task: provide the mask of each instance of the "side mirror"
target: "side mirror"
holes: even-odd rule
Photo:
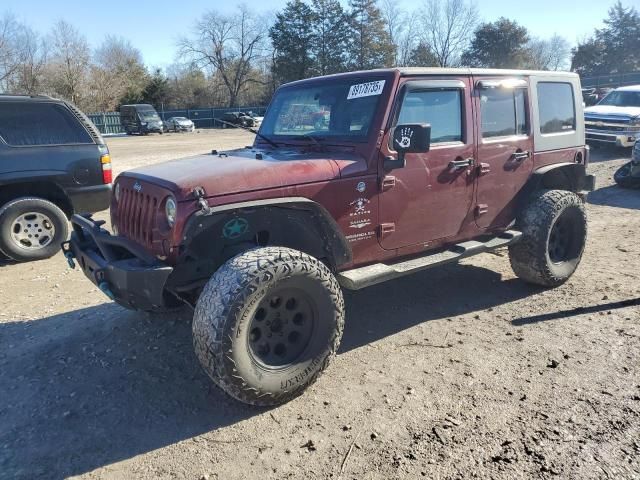
[[[427,124],[402,124],[396,126],[393,133],[393,148],[398,152],[398,158],[394,159],[391,157],[386,158],[384,162],[384,166],[386,170],[391,170],[397,168],[402,168],[406,165],[405,158],[405,153],[427,153],[430,149],[431,126]]]

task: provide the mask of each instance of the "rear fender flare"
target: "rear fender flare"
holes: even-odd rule
[[[525,204],[533,193],[542,189],[554,189],[571,191],[577,193],[593,190],[593,186],[591,183],[591,177],[586,174],[586,168],[584,164],[580,163],[563,162],[544,166],[538,169],[533,172],[522,193],[521,198]]]

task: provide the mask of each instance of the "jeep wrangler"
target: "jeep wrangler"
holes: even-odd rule
[[[559,286],[573,274],[582,258],[587,228],[583,197],[594,186],[594,178],[585,172],[588,161],[579,77],[570,73],[459,69],[402,68],[348,73],[293,82],[277,89],[252,146],[176,160],[122,173],[115,182],[111,210],[112,235],[88,215],[72,217],[73,233],[62,249],[72,267],[77,261],[86,276],[114,301],[130,309],[159,312],[186,304],[194,309],[193,340],[197,357],[212,380],[234,398],[255,405],[276,405],[296,397],[314,382],[336,352],[343,332],[345,309],[341,288],[358,289],[497,248],[507,247],[514,273],[527,282],[548,287]],[[290,122],[300,104],[326,113],[326,122]]]

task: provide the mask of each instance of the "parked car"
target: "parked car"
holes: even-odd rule
[[[586,140],[590,143],[596,145],[613,145],[621,147],[632,147],[640,136],[640,85],[619,87],[612,91],[596,105],[585,109]]]
[[[308,129],[321,130],[328,125],[329,116],[329,112],[316,105],[304,104],[291,104],[287,110],[282,112],[280,121],[283,126],[289,130],[302,129]]]
[[[583,102],[584,102],[586,106],[591,106],[596,104],[599,100],[598,94],[596,88],[583,88],[582,91]]]
[[[256,123],[254,118],[243,112],[227,112],[229,113],[224,113],[221,119],[225,122],[223,125],[227,127],[232,125],[237,126],[250,127],[254,127]]]
[[[460,69],[400,68],[341,74],[290,83],[277,90],[252,147],[203,155],[124,172],[116,180],[110,218],[117,234],[110,234],[89,217],[73,216],[74,231],[63,249],[70,260],[76,260],[87,277],[112,299],[129,309],[155,311],[186,304],[194,308],[193,331],[195,352],[208,376],[231,396],[249,404],[272,405],[285,402],[302,393],[322,373],[337,350],[344,327],[345,307],[341,288],[360,289],[497,248],[508,247],[512,269],[523,281],[551,288],[565,283],[579,266],[585,244],[587,221],[583,199],[594,186],[594,177],[586,174],[589,150],[584,141],[584,120],[579,77],[572,73]],[[302,98],[330,117],[322,135],[281,123],[283,115]]]
[[[6,256],[16,261],[38,260],[50,257],[59,251],[59,244],[68,238],[68,218],[75,213],[96,212],[107,208],[110,200],[112,175],[109,151],[97,129],[77,108],[66,102],[45,96],[26,96],[0,95],[0,251]]]
[[[615,172],[614,177],[615,182],[621,187],[628,188],[640,189],[640,140],[636,142],[632,152],[632,156],[631,161],[622,166]]]
[[[165,131],[184,132],[182,131],[191,132],[195,131],[195,126],[193,122],[189,119],[185,117],[171,117],[164,122]]]
[[[137,134],[146,135],[153,132],[162,134],[164,129],[162,121],[153,106],[146,104],[135,104],[131,105],[122,105],[120,108],[120,115],[121,125],[127,135]]]
[[[264,118],[263,116],[256,116],[252,111],[249,111],[245,112],[241,112],[245,115],[251,117],[253,120],[253,127],[258,128],[261,124]]]

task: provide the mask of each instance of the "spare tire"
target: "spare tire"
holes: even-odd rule
[[[615,182],[620,186],[624,188],[640,189],[640,164],[634,166],[633,161],[627,163],[621,167],[615,172],[614,177]]]

